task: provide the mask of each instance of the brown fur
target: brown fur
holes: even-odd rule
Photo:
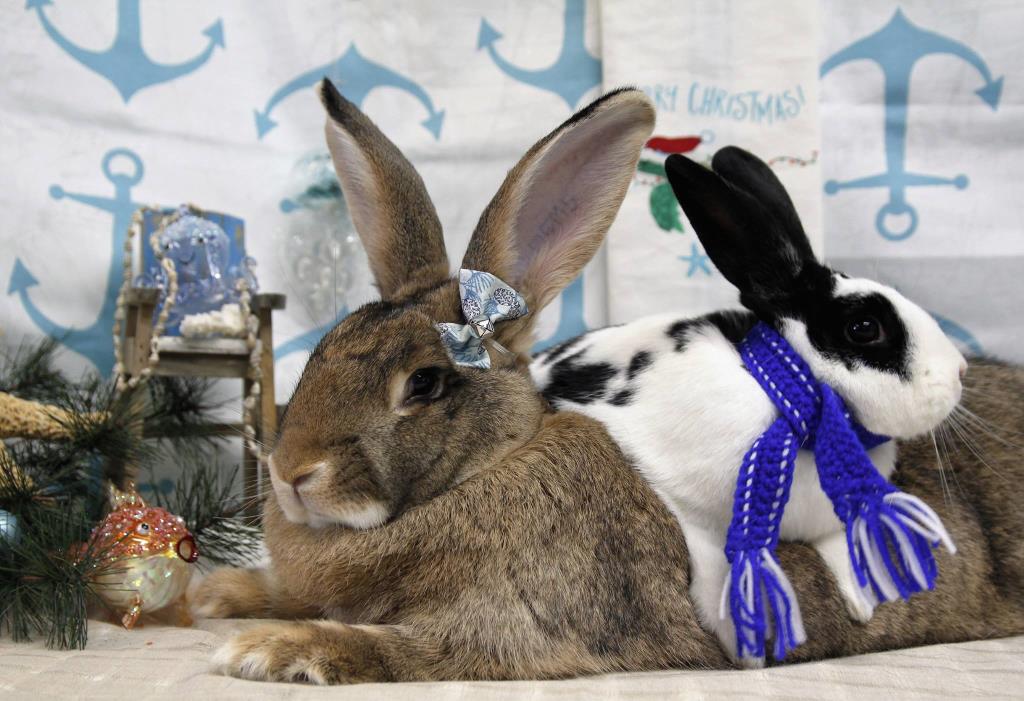
[[[715,638],[700,627],[688,595],[688,555],[678,524],[599,424],[578,414],[548,412],[522,369],[523,360],[491,352],[495,367],[482,371],[453,366],[437,339],[434,322],[460,320],[456,282],[421,278],[412,296],[398,288],[339,323],[313,354],[287,411],[273,456],[275,492],[265,505],[266,543],[273,559],[269,571],[219,570],[206,579],[195,602],[201,615],[298,617],[312,608],[326,617],[351,621],[287,622],[264,625],[237,636],[218,653],[218,664],[229,674],[256,679],[344,683],[372,681],[551,678],[605,671],[728,666]],[[784,544],[779,555],[798,592],[810,641],[790,659],[809,659],[905,645],[1008,634],[1024,630],[1020,583],[1024,519],[1012,502],[1024,473],[1016,453],[1000,462],[1014,490],[964,457],[959,478],[965,490],[944,505],[939,478],[923,442],[905,445],[899,483],[937,508],[961,550],[957,557],[940,557],[940,587],[909,602],[882,606],[866,627],[850,622],[834,583],[813,550],[800,544]],[[502,275],[536,303],[569,282],[588,256],[550,262],[548,232],[517,232],[524,173],[542,182],[551,163],[537,171],[517,166],[485,214],[467,256],[474,267]],[[590,158],[610,179],[593,204],[603,212],[616,209],[654,119],[644,98],[628,91],[598,103],[540,143],[564,142],[572,158]],[[361,531],[334,523],[317,528],[287,519],[281,504],[301,482],[304,507],[342,522],[368,503],[383,505],[387,523]],[[438,368],[450,389],[434,402],[409,404],[403,400],[406,377],[423,366]],[[610,221],[603,213],[580,228],[554,232],[557,249],[601,239]],[[587,153],[574,139],[590,118],[614,154]],[[982,365],[975,374],[982,379],[1001,373],[1000,386],[1024,390],[1024,371]],[[527,348],[531,322],[507,322],[501,342]],[[329,113],[356,109],[328,91]],[[377,263],[405,268],[409,257],[399,251],[395,261]],[[601,119],[623,127],[614,134],[602,132]],[[1024,418],[1018,410],[1015,429],[1024,431]],[[363,129],[361,139],[385,138]]]

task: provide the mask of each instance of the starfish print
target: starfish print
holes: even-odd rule
[[[712,273],[709,263],[709,257],[702,252],[697,244],[693,243],[691,246],[691,254],[688,256],[680,256],[678,259],[689,262],[689,267],[687,273],[687,277],[693,277],[698,271],[702,271],[709,277]]]

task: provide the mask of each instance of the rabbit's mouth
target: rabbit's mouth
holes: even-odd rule
[[[331,525],[340,525],[359,530],[369,529],[381,525],[391,517],[391,509],[382,501],[366,497],[350,500],[332,500],[328,503],[324,503],[302,486],[290,485],[279,477],[271,456],[269,473],[275,497],[286,519],[294,523],[304,524],[314,528],[321,528]]]
[[[340,525],[357,530],[364,530],[377,527],[385,523],[390,516],[390,511],[382,502],[370,501],[359,505],[351,504],[339,504],[332,508],[330,514],[326,515],[307,509],[307,525],[313,528],[320,528],[330,525]]]

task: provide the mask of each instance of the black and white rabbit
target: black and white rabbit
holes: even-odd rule
[[[900,439],[926,434],[940,424],[959,402],[966,361],[928,313],[886,285],[836,272],[817,262],[788,193],[767,165],[742,149],[727,147],[716,153],[710,170],[682,156],[670,156],[665,167],[674,192],[707,253],[723,276],[738,288],[744,310],[722,311],[694,319],[664,314],[590,332],[535,357],[530,369],[536,383],[553,407],[581,412],[601,421],[680,520],[691,556],[690,592],[703,622],[735,656],[737,643],[732,622],[722,611],[723,582],[730,568],[724,553],[739,465],[755,440],[779,415],[771,400],[745,368],[736,346],[759,319],[776,329],[807,362],[815,376],[842,397],[856,420],[870,432]],[[871,618],[876,602],[862,591],[851,568],[844,529],[819,483],[813,454],[801,450],[794,471],[790,500],[780,524],[781,539],[811,542],[834,573],[853,617],[863,623]],[[896,444],[889,440],[868,453],[877,470],[887,479],[895,468]]]

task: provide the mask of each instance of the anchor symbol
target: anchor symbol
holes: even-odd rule
[[[995,111],[998,107],[1004,77],[993,78],[988,67],[979,55],[964,44],[913,25],[898,8],[891,20],[880,30],[855,42],[832,56],[822,64],[820,73],[822,77],[838,66],[853,61],[864,59],[875,61],[881,67],[884,78],[885,106],[885,145],[887,169],[884,173],[843,182],[829,180],[824,187],[826,194],[833,195],[843,189],[885,187],[889,188],[889,201],[880,208],[876,217],[876,228],[882,236],[890,240],[902,240],[911,236],[918,226],[917,210],[906,202],[906,191],[908,187],[950,185],[962,190],[968,186],[968,177],[962,173],[951,178],[907,172],[905,168],[905,147],[910,79],[913,67],[920,58],[933,54],[952,54],[975,67],[986,84],[974,92]],[[891,230],[886,223],[888,218],[906,216],[908,220],[903,230]]]
[[[933,312],[929,312],[944,333],[962,346],[971,356],[980,357],[984,355],[984,350],[982,346],[975,336],[963,326],[950,319]]]
[[[554,63],[546,68],[533,70],[523,69],[510,63],[496,51],[495,42],[503,36],[485,19],[481,20],[477,49],[486,49],[500,70],[516,80],[558,94],[572,110],[583,95],[602,81],[601,60],[588,53],[584,44],[584,0],[566,0],[564,15],[564,30],[561,50]]]
[[[555,330],[548,338],[536,342],[532,349],[532,353],[538,353],[550,347],[584,333],[588,329],[584,317],[584,274],[582,273],[561,293],[561,307],[559,315],[559,321]]]
[[[273,94],[263,112],[254,111],[259,139],[278,124],[270,118],[270,113],[278,103],[296,91],[315,85],[326,75],[334,82],[348,99],[360,108],[370,91],[376,87],[387,86],[403,89],[418,98],[427,110],[429,117],[421,123],[435,138],[439,138],[445,111],[435,109],[431,99],[424,89],[412,81],[381,65],[368,60],[359,53],[355,45],[351,44],[343,56],[336,61],[310,70],[298,76]],[[347,305],[343,305],[332,322],[328,325],[315,327],[291,338],[277,347],[274,353],[275,361],[295,352],[310,351],[331,328],[347,316],[349,312]],[[278,204],[282,213],[288,214],[304,207],[301,200],[286,198]],[[338,196],[343,197],[339,190]]]
[[[382,65],[365,58],[352,43],[340,58],[300,74],[273,93],[263,111],[254,110],[258,139],[262,138],[278,124],[269,116],[277,104],[299,90],[312,87],[326,76],[331,79],[348,100],[359,106],[370,92],[376,87],[392,87],[403,90],[418,99],[426,109],[428,116],[421,124],[438,140],[445,114],[444,110],[436,110],[430,97],[422,87],[413,81]]]
[[[36,307],[29,295],[29,288],[40,284],[20,259],[16,259],[7,292],[11,294],[18,293],[28,316],[42,331],[90,360],[104,377],[112,371],[114,361],[111,334],[117,297],[122,281],[122,258],[127,229],[131,221],[132,213],[142,205],[131,200],[131,188],[141,181],[144,173],[143,163],[137,154],[127,148],[117,148],[108,152],[102,159],[102,172],[114,186],[114,197],[105,197],[67,192],[59,185],[50,186],[50,196],[57,200],[67,198],[110,213],[113,217],[112,239],[109,268],[103,302],[95,321],[87,327],[81,328],[64,327],[52,321]],[[115,172],[113,167],[115,159],[126,159],[129,165],[125,172]]]
[[[201,32],[209,38],[207,48],[193,59],[177,64],[165,64],[154,62],[146,55],[141,39],[140,0],[118,0],[118,22],[117,33],[111,46],[103,51],[86,50],[72,43],[59,32],[44,13],[43,8],[52,4],[52,0],[27,0],[26,9],[35,9],[45,30],[52,40],[74,59],[87,68],[109,80],[127,103],[135,93],[149,86],[169,81],[194,71],[208,61],[216,47],[224,47],[223,25],[220,19]]]

